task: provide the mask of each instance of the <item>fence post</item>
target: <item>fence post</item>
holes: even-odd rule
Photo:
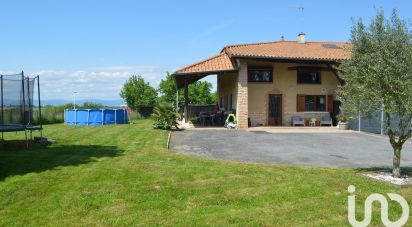
[[[382,101],[381,112],[381,135],[384,135],[384,105]]]

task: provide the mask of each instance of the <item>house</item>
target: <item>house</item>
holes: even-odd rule
[[[187,85],[209,75],[217,75],[217,94],[219,106],[226,111],[231,110],[235,111],[238,119],[238,124],[241,129],[250,126],[290,126],[292,122],[292,116],[300,116],[306,119],[326,115],[336,115],[338,111],[335,91],[338,85],[342,82],[333,66],[350,57],[348,53],[344,48],[351,44],[343,42],[306,42],[304,33],[299,33],[297,41],[284,41],[282,37],[281,41],[260,43],[233,45],[224,47],[218,55],[185,67],[178,70],[173,74],[178,88],[184,88],[185,94],[185,119],[187,123],[187,97],[188,89]]]

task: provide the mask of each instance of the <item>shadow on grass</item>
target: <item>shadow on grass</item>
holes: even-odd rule
[[[358,173],[371,172],[387,172],[391,173],[392,172],[392,168],[384,167],[372,167],[368,168],[359,168],[355,169]],[[411,176],[412,176],[412,167],[402,167],[401,169],[401,173],[404,174]]]
[[[87,145],[65,145],[43,146],[31,143],[30,148],[26,150],[26,146],[25,142],[19,141],[2,141],[0,144],[0,181],[4,180],[6,177],[16,175],[23,175],[29,173],[41,172],[63,166],[75,166],[96,161],[96,159],[104,157],[113,157],[121,155],[121,151],[114,146]]]

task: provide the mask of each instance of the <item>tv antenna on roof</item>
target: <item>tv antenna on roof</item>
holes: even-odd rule
[[[301,28],[301,32],[304,32],[304,7],[302,6],[297,7],[298,11],[299,9],[300,17],[300,21],[301,19],[300,24]]]
[[[291,8],[297,9],[299,13],[299,20],[300,32],[304,32],[304,22],[305,20],[304,15],[305,7],[301,6],[303,5],[300,5],[296,6],[292,6]]]

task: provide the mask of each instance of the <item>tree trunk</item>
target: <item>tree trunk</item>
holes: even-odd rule
[[[400,178],[401,176],[400,164],[401,152],[401,147],[397,146],[392,149],[394,149],[393,164],[393,168],[392,173],[393,177]]]

